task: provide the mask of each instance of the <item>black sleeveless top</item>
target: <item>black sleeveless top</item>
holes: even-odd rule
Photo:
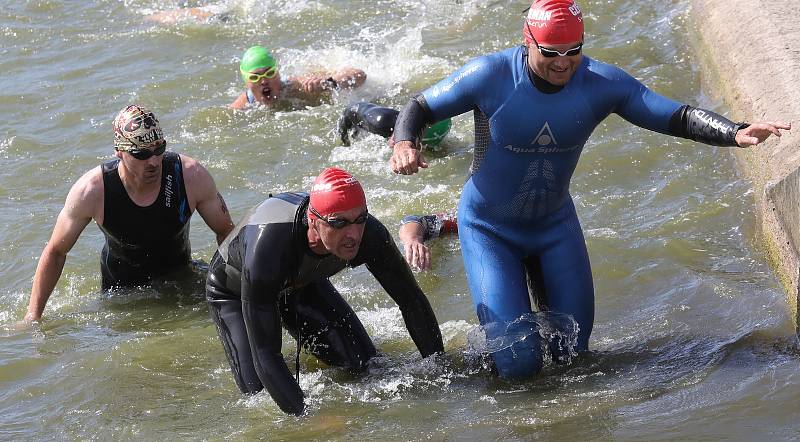
[[[123,185],[118,172],[119,158],[102,164],[104,191],[104,220],[101,228],[106,240],[101,256],[102,283],[104,291],[113,286],[147,284],[151,278],[163,275],[176,268],[189,263],[191,255],[189,239],[189,222],[192,212],[187,199],[179,154],[167,151],[162,158],[162,181],[158,196],[152,204],[146,207],[137,206],[129,196]]]

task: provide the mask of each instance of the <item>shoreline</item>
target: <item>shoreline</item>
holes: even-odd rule
[[[761,0],[690,0],[689,18],[696,31],[695,54],[701,61],[701,80],[728,103],[735,121],[785,121],[793,123],[793,128],[780,138],[771,137],[760,147],[734,150],[739,170],[753,184],[758,246],[764,250],[771,266],[783,285],[796,332],[800,335],[800,252],[800,136],[800,53],[800,23],[795,19],[800,11],[800,4],[795,0],[775,0],[768,2]]]

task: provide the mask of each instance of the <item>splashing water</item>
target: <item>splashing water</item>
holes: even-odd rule
[[[544,361],[548,362],[553,360],[552,348],[558,351],[557,360],[561,363],[570,363],[572,357],[577,355],[576,349],[579,328],[578,324],[571,315],[562,313],[544,311],[528,313],[510,322],[495,322],[476,327],[467,334],[467,342],[471,351],[484,355],[496,353],[506,349],[513,349],[514,344],[524,341],[533,335],[540,337],[540,344]],[[488,336],[497,336],[489,339]]]

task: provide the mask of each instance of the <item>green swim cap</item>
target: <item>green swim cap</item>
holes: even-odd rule
[[[450,130],[452,125],[452,122],[450,118],[435,123],[427,128],[422,137],[422,143],[431,146],[435,146],[439,145]]]
[[[266,48],[257,45],[249,48],[244,53],[240,65],[240,72],[244,81],[247,82],[247,74],[258,69],[275,67],[277,63],[275,59]]]

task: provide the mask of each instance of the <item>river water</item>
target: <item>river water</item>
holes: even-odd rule
[[[236,220],[271,192],[305,189],[324,166],[335,165],[351,171],[365,184],[371,212],[394,230],[403,215],[454,208],[471,159],[472,116],[455,118],[454,130],[421,175],[398,177],[388,170],[389,149],[379,137],[362,137],[350,147],[340,146],[331,129],[348,101],[367,99],[395,107],[474,56],[519,44],[524,2],[495,0],[237,0],[221,5],[228,19],[204,23],[155,24],[145,14],[188,4],[172,0],[8,0],[0,8],[0,110],[7,118],[0,130],[0,273],[0,440],[87,439],[182,439],[529,440],[800,439],[800,350],[781,287],[757,246],[751,186],[739,176],[730,151],[649,133],[613,116],[599,127],[585,149],[571,187],[587,239],[596,283],[596,322],[588,353],[565,365],[551,365],[534,381],[512,384],[493,379],[467,341],[477,322],[467,289],[457,239],[447,237],[432,244],[434,269],[416,274],[436,313],[445,339],[446,357],[421,361],[397,309],[363,267],[333,278],[383,353],[365,375],[353,376],[303,355],[301,382],[311,409],[303,418],[284,415],[266,393],[243,399],[235,385],[202,297],[202,273],[183,282],[101,295],[98,256],[103,236],[91,224],[73,249],[40,326],[20,329],[15,324],[25,312],[36,263],[72,182],[112,155],[111,121],[118,110],[135,101],[156,111],[173,150],[198,158],[211,171]],[[654,89],[677,100],[727,113],[720,100],[705,89],[689,42],[694,36],[686,0],[586,0],[581,3],[587,23],[586,54],[621,66]],[[366,86],[313,107],[280,111],[257,109],[241,114],[226,109],[241,89],[236,68],[242,50],[259,42],[273,49],[284,75],[327,67],[358,66],[369,74]],[[191,234],[194,258],[208,263],[216,247],[211,233],[197,216]],[[285,333],[284,354],[293,370],[294,342]]]

